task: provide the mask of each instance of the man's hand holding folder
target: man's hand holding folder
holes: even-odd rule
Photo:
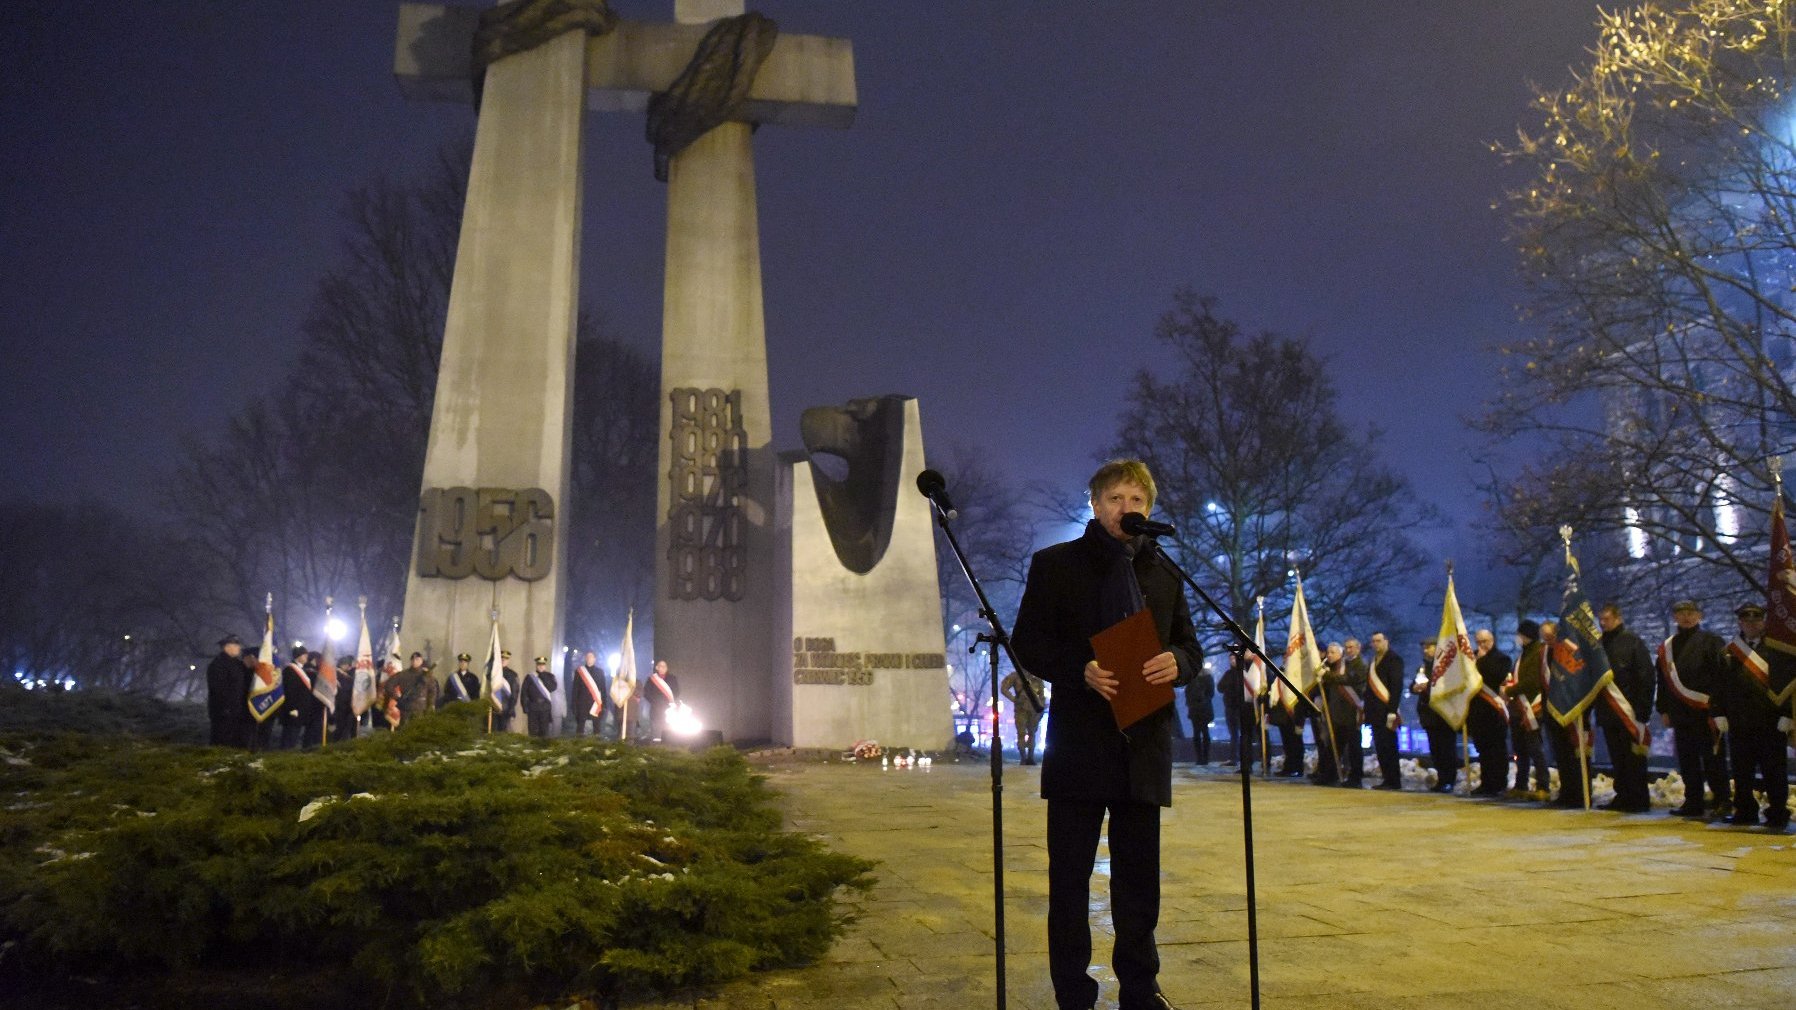
[[[1171,703],[1173,699],[1172,685],[1179,672],[1176,655],[1162,648],[1150,614],[1144,609],[1091,638],[1096,658],[1085,665],[1084,679],[1089,686],[1110,702],[1119,729],[1125,730],[1143,717]]]

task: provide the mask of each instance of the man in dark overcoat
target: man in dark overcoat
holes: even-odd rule
[[[1119,981],[1121,1010],[1169,1007],[1157,984],[1159,961],[1155,940],[1160,890],[1160,808],[1171,803],[1171,727],[1176,715],[1170,703],[1122,730],[1117,726],[1110,704],[1123,678],[1137,678],[1157,686],[1182,686],[1201,669],[1203,659],[1179,580],[1154,558],[1151,542],[1122,533],[1123,515],[1150,513],[1156,489],[1146,465],[1130,459],[1101,466],[1088,485],[1093,517],[1080,538],[1037,551],[1031,563],[1012,641],[1019,663],[1053,686],[1041,787],[1046,801],[1049,868],[1048,950],[1050,975],[1058,1005],[1065,1010],[1094,1006],[1099,986],[1091,976],[1090,883],[1101,829],[1109,816],[1110,904],[1115,940],[1111,967]],[[1149,612],[1163,649],[1137,670],[1105,670],[1097,664],[1090,637],[1144,608]]]

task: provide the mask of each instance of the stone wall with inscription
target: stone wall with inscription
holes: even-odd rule
[[[832,480],[815,472],[806,453],[791,453],[782,459],[777,490],[779,549],[790,565],[781,567],[780,598],[791,600],[790,622],[781,624],[790,647],[774,691],[774,736],[782,742],[803,747],[847,748],[862,740],[876,740],[884,746],[938,750],[949,745],[952,735],[932,518],[924,499],[903,482],[881,481],[877,492],[882,500],[847,519],[864,523],[868,514],[890,519],[889,539],[868,572],[855,571],[838,547],[848,540],[840,527],[832,534],[824,500],[842,501],[845,495],[821,493],[819,482]],[[902,433],[875,450],[902,456],[859,467],[851,457],[849,474],[890,471],[911,475],[924,467],[919,415],[915,399],[889,396],[879,407]],[[886,424],[870,411],[862,411],[866,424]],[[853,445],[824,447],[838,453],[855,453]]]

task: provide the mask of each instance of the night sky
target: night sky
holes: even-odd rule
[[[1528,121],[1529,82],[1559,82],[1592,41],[1595,4],[1577,0],[1176,3],[838,3],[771,1],[756,6],[790,32],[852,37],[862,106],[851,131],[766,127],[755,139],[776,443],[793,448],[803,407],[894,391],[919,396],[928,445],[976,444],[1020,481],[1045,480],[1078,490],[1109,436],[1130,374],[1160,354],[1151,330],[1180,284],[1220,297],[1223,315],[1307,338],[1332,361],[1348,419],[1386,429],[1385,455],[1458,522],[1428,546],[1471,559],[1475,437],[1459,423],[1491,390],[1489,344],[1522,334],[1515,309],[1523,296],[1496,202],[1515,177],[1487,148]],[[314,287],[337,253],[345,192],[382,174],[405,179],[474,127],[471,108],[405,102],[390,75],[396,5],[385,0],[134,4],[15,0],[0,8],[7,58],[0,61],[0,320],[3,471],[14,494],[146,505],[184,437],[213,434],[257,379],[276,397]],[[657,356],[664,204],[639,115],[603,115],[589,121],[582,299],[610,332]],[[669,19],[671,2],[615,2],[626,17]]]

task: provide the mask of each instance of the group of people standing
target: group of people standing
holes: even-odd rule
[[[1615,795],[1602,808],[1637,815],[1651,811],[1647,754],[1650,712],[1670,731],[1686,798],[1670,814],[1782,830],[1789,824],[1788,761],[1792,724],[1791,685],[1796,679],[1796,656],[1764,645],[1766,609],[1755,601],[1737,607],[1738,634],[1729,642],[1702,627],[1703,611],[1695,601],[1683,600],[1671,609],[1677,630],[1654,650],[1627,626],[1619,605],[1604,605],[1597,615],[1614,685],[1563,725],[1544,706],[1558,633],[1555,622],[1519,621],[1514,658],[1499,649],[1490,628],[1475,632],[1475,664],[1484,686],[1470,704],[1461,736],[1428,702],[1436,683],[1435,640],[1421,642],[1422,660],[1411,678],[1383,634],[1372,635],[1369,657],[1354,639],[1328,645],[1320,682],[1310,695],[1322,714],[1310,719],[1281,705],[1258,706],[1246,700],[1241,664],[1233,664],[1218,686],[1230,735],[1242,744],[1245,761],[1254,762],[1261,713],[1280,741],[1279,777],[1306,775],[1304,728],[1308,724],[1318,753],[1310,782],[1356,788],[1363,786],[1360,725],[1369,726],[1382,790],[1402,789],[1398,735],[1401,693],[1406,687],[1416,698],[1417,719],[1426,736],[1436,792],[1455,792],[1464,752],[1475,753],[1480,781],[1470,795],[1580,808],[1589,804],[1589,759],[1599,730],[1610,759]],[[1212,719],[1208,698],[1192,709],[1193,726]],[[1556,795],[1550,788],[1554,768],[1560,783]]]
[[[274,675],[280,681],[280,697],[258,720],[249,703],[257,685],[259,657],[235,635],[226,635],[207,669],[207,702],[210,744],[257,751],[316,747],[328,740],[347,740],[365,732],[399,730],[412,719],[455,702],[487,698],[493,706],[493,725],[508,728],[521,706],[530,737],[555,736],[554,696],[561,687],[546,656],[534,656],[534,669],[521,676],[511,667],[512,652],[500,653],[503,687],[484,685],[482,675],[469,668],[473,657],[464,652],[456,656],[456,668],[440,678],[423,653],[414,651],[403,668],[393,659],[385,670],[376,668],[372,688],[359,710],[352,682],[356,656],[338,656],[334,669],[345,673],[331,691],[319,688],[324,656],[300,644],[293,645],[286,663]],[[571,678],[568,703],[574,736],[592,735],[615,740],[635,732],[628,711],[647,708],[650,739],[660,739],[667,711],[678,700],[678,683],[663,662],[657,662],[646,687],[611,676],[597,662],[595,652],[587,651]]]

